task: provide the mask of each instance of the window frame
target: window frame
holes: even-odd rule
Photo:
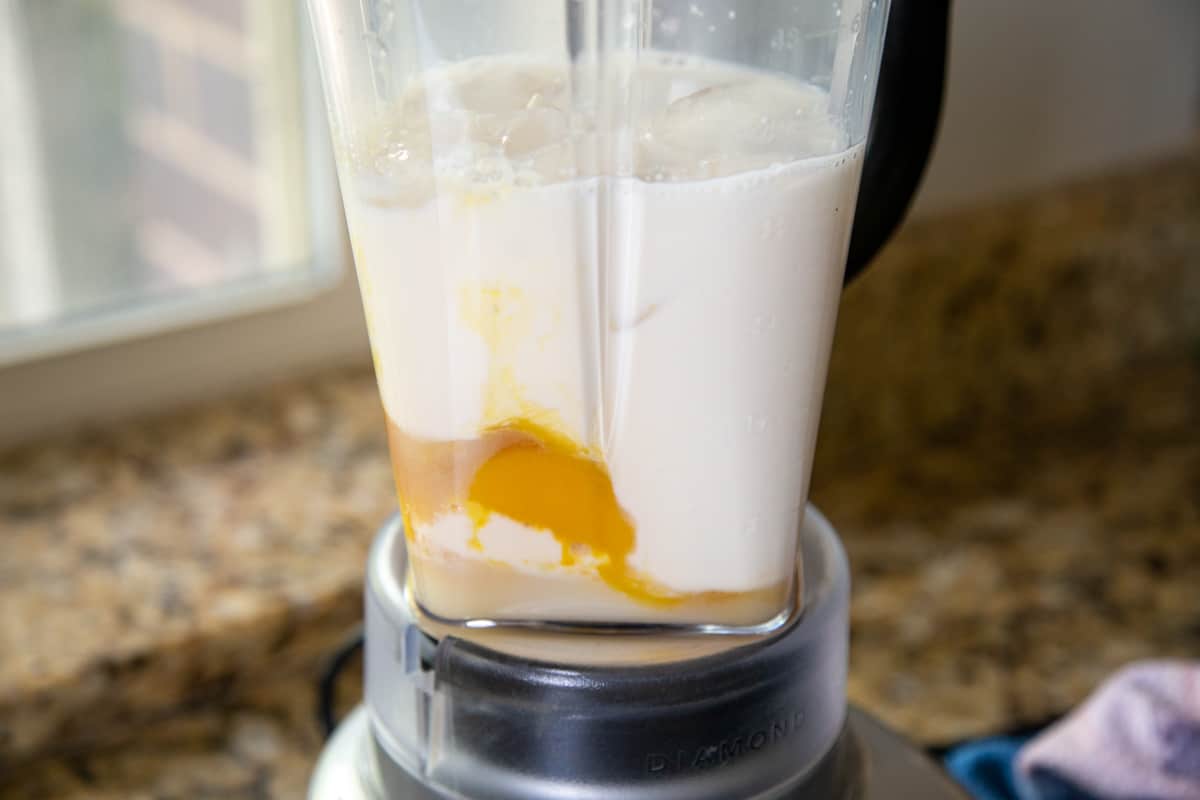
[[[295,10],[312,262],[328,268],[262,275],[242,286],[223,286],[182,298],[166,299],[119,313],[57,321],[58,329],[39,328],[0,344],[0,447],[60,431],[194,404],[299,374],[348,365],[370,365],[370,353],[337,180],[315,49],[302,0],[289,0]]]
[[[298,71],[299,105],[303,129],[306,198],[311,254],[303,268],[267,272],[214,286],[168,294],[127,305],[103,306],[57,317],[0,334],[0,370],[16,365],[279,308],[311,302],[336,288],[346,278],[346,236],[314,48],[302,0],[290,0]],[[42,235],[41,251],[47,264],[53,264],[53,247]],[[0,4],[11,11],[16,0],[0,0]],[[26,132],[25,140],[36,136],[36,123]]]

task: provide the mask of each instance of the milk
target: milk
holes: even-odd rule
[[[807,489],[826,369],[861,164],[861,147],[847,144],[821,89],[718,64],[645,54],[616,92],[598,92],[595,71],[499,58],[477,60],[428,74],[354,136],[342,162],[342,183],[381,393],[398,455],[421,451],[407,485],[439,499],[408,498],[397,461],[418,594],[428,609],[443,616],[755,625],[780,613],[793,586],[797,533]],[[564,442],[605,469],[622,512],[636,531],[627,569],[653,598],[599,579],[610,555],[567,544],[546,530],[472,507],[464,494],[480,464],[505,443],[480,445],[516,419]]]

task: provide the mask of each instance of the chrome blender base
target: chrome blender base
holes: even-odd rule
[[[810,781],[781,796],[781,800],[895,800],[902,798],[921,798],[925,800],[966,800],[967,796],[921,751],[868,714],[852,707],[849,712],[846,732],[838,746],[842,748],[842,769],[831,768],[823,780]],[[322,752],[310,785],[309,800],[444,800],[445,796],[438,794],[393,764],[399,781],[390,794],[380,795],[372,761],[381,753],[373,742],[366,710],[362,705],[353,711],[339,727]]]
[[[799,580],[803,600],[778,632],[758,637],[682,636],[678,638],[572,634],[530,639],[528,633],[469,642],[423,618],[404,585],[407,568],[404,533],[397,519],[384,526],[372,549],[367,572],[365,639],[365,704],[342,724],[323,752],[310,786],[311,800],[586,800],[619,797],[635,800],[817,800],[877,800],[886,796],[941,800],[964,797],[930,760],[867,715],[847,708],[845,697],[848,637],[849,574],[840,541],[823,515],[809,507],[800,537]],[[580,641],[587,641],[587,664],[577,664]]]

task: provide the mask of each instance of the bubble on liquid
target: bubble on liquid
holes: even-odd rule
[[[371,166],[378,175],[394,179],[402,179],[416,172],[420,173],[426,170],[429,164],[429,140],[428,131],[398,127],[387,130],[383,145],[376,150]]]
[[[695,3],[690,3],[689,6],[689,13],[694,16],[701,18],[705,18],[705,14],[702,8],[701,8]]]
[[[385,207],[415,207],[425,203],[433,194],[433,166],[428,159],[418,157],[409,143],[397,140],[382,150],[370,164],[370,168],[357,174],[358,193],[366,202]]]
[[[755,434],[762,434],[767,430],[769,423],[769,419],[767,415],[763,414],[752,414],[747,416],[746,421],[746,429],[748,433]]]
[[[731,9],[728,13],[728,19],[733,20],[735,20],[737,15],[736,14],[736,10]]]
[[[528,168],[515,170],[514,177],[514,184],[519,187],[534,187],[542,185],[546,182],[541,174],[536,170]]]
[[[394,142],[390,144],[385,152],[385,158],[391,162],[403,162],[408,160],[411,155],[408,146],[401,142]]]
[[[507,160],[499,157],[485,157],[476,159],[472,167],[470,177],[475,181],[483,184],[507,182],[512,174],[511,166]]]
[[[777,318],[771,314],[760,314],[755,316],[752,326],[754,335],[761,335],[777,329]]]
[[[776,30],[773,34],[768,46],[773,50],[782,51],[793,51],[800,47],[803,41],[803,35],[800,29],[794,28],[781,28]]]
[[[778,240],[782,236],[784,229],[783,222],[779,217],[773,216],[768,216],[761,221],[761,234],[763,239],[769,241]]]

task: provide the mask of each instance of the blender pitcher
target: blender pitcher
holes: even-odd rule
[[[415,600],[429,618],[448,624],[680,630],[716,633],[766,632],[787,620],[799,601],[796,561],[838,300],[843,280],[881,56],[889,0],[309,0],[333,131],[340,180],[387,426]],[[874,237],[886,236],[908,196],[873,218]]]

